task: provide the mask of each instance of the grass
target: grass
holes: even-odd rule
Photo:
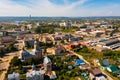
[[[20,77],[20,79],[25,80],[26,80],[26,74],[21,74]]]
[[[62,31],[62,32],[69,33],[74,33],[76,31],[73,29],[65,29],[63,30]]]
[[[118,79],[117,77],[111,76],[113,75],[106,71],[103,71],[114,80],[120,80],[120,79]]]
[[[84,78],[84,76],[80,75],[80,79],[83,80],[88,80]]]

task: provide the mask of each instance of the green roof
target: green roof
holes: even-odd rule
[[[116,66],[112,65],[109,66],[109,67],[112,71],[114,73],[119,72],[119,70]]]

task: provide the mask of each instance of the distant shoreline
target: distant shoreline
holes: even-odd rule
[[[43,21],[41,20],[45,21],[56,20],[80,20],[78,19],[82,20],[86,19],[85,20],[87,19],[89,20],[100,19],[118,19],[119,18],[120,20],[120,16],[95,16],[81,17],[58,17],[60,16],[56,17],[49,17],[45,16],[47,17],[42,16],[44,17],[34,16],[31,17],[27,16],[0,16],[0,21],[28,21],[26,20],[34,21],[32,20]]]

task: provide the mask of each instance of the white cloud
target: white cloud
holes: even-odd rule
[[[93,16],[106,15],[104,16],[111,15],[119,15],[120,12],[116,10],[120,8],[120,6],[118,5],[110,6],[112,5],[106,5],[100,8],[96,9],[91,9],[83,7],[84,3],[85,3],[89,0],[81,0],[71,3],[69,3],[69,0],[64,0],[64,4],[62,5],[58,5],[53,3],[48,0],[28,0],[29,2],[24,4],[23,6],[23,4],[19,4],[14,2],[10,0],[1,0],[0,3],[0,16],[27,16],[31,14],[33,16]],[[79,8],[76,7],[80,6],[79,7]]]
[[[0,16],[10,16],[8,15],[13,16],[26,16],[30,14],[34,16],[72,16],[71,14],[75,13],[72,11],[74,10],[76,6],[83,4],[86,0],[82,0],[75,2],[71,4],[67,4],[59,5],[51,3],[49,0],[35,0],[37,1],[31,0],[31,3],[35,2],[33,3],[35,4],[31,7],[25,6],[26,5],[21,5],[11,1],[12,0],[3,0],[1,1],[0,2]],[[67,3],[67,0],[66,1]]]

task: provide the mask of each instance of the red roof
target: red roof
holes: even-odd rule
[[[102,71],[101,73],[100,69],[95,68],[95,69],[90,70],[91,73],[96,76],[97,75],[102,74]]]
[[[2,42],[6,43],[16,41],[14,40],[16,39],[11,36],[6,36],[1,38]]]

